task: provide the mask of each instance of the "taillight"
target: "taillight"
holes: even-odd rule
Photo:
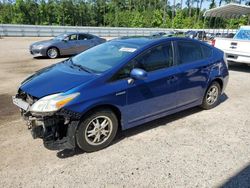
[[[216,40],[214,38],[211,42],[211,45],[214,46],[215,46],[215,44]]]

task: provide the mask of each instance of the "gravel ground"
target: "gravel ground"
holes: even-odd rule
[[[62,60],[63,59],[51,60],[43,58],[35,59],[29,54],[28,49],[29,44],[42,38],[5,38],[0,40],[0,146],[1,150],[0,159],[0,187],[132,187],[233,187],[250,187],[250,135],[250,67],[243,65],[233,65],[230,69],[230,78],[226,93],[222,98],[222,103],[214,109],[207,111],[195,108],[178,113],[123,132],[109,148],[93,153],[85,153],[77,152],[74,156],[61,159],[56,151],[49,151],[44,148],[41,140],[33,140],[30,134],[21,118],[17,109],[11,102],[11,96],[15,94],[18,86],[24,78],[41,68]]]

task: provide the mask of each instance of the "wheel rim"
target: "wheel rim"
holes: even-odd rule
[[[98,116],[91,120],[89,124],[87,126],[85,130],[85,134],[84,135],[88,144],[93,145],[99,145],[105,142],[110,136],[112,132],[113,128],[113,124],[110,118],[106,116]]]
[[[54,48],[52,48],[48,50],[48,56],[51,58],[56,58],[58,53],[56,49]]]
[[[214,104],[217,100],[218,98],[219,91],[218,87],[214,86],[210,87],[207,93],[206,98],[206,102],[210,105]]]

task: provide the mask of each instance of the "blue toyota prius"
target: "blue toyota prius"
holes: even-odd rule
[[[229,75],[224,53],[220,50],[197,40],[182,38],[148,38],[131,38],[117,39],[98,45],[71,58],[38,71],[22,82],[17,94],[13,98],[13,103],[18,106],[34,138],[42,138],[46,148],[59,150],[68,148],[73,149],[78,147],[87,152],[97,151],[109,145],[116,135],[118,128],[124,130],[152,120],[196,106],[200,106],[205,109],[210,109],[218,105],[220,98],[227,84]]]

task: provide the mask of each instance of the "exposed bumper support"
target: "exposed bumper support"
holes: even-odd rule
[[[70,114],[70,112],[66,110],[62,110],[62,111],[56,113],[56,114],[49,116],[35,116],[30,114],[29,117],[26,117],[26,120],[28,120],[28,126],[31,131],[32,136],[34,139],[39,138],[43,139],[44,146],[48,149],[53,150],[73,149],[76,147],[75,134],[79,121],[79,119],[80,115],[78,115],[72,112]]]
[[[50,150],[57,150],[70,149],[74,149],[76,147],[75,134],[76,129],[78,124],[78,121],[72,121],[69,125],[67,131],[67,135],[61,139],[54,140],[53,138],[47,137],[43,138],[43,142],[45,147]]]

